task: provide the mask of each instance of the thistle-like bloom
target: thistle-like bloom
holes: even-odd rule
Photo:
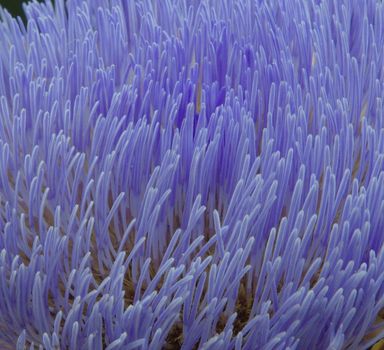
[[[0,349],[6,349],[243,349],[366,349],[384,337],[384,187],[384,4],[376,0],[56,0],[55,4],[34,2],[25,7],[26,23],[0,9]]]

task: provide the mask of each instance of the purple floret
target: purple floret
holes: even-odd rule
[[[0,9],[0,349],[67,349],[112,350],[159,349],[248,350],[367,349],[384,338],[384,2],[376,0],[56,0],[54,5],[49,1],[25,5],[26,22]]]

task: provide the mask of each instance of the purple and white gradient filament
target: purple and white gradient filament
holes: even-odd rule
[[[27,22],[14,18],[0,8],[0,349],[6,349],[204,349],[208,350],[366,349],[384,337],[384,35],[384,4],[376,0],[59,0],[25,5]]]

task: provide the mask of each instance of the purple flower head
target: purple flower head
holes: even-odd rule
[[[25,6],[26,23],[0,8],[0,349],[127,349],[250,349],[367,349],[384,337],[384,3],[376,0],[161,0],[56,0],[54,4],[33,2]]]

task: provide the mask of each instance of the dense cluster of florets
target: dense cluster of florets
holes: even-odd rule
[[[34,2],[25,7],[26,23],[0,10],[0,343],[2,349],[162,349],[282,349],[365,349],[384,336],[384,321],[380,314],[384,307],[384,7],[381,1],[335,0],[55,0],[55,4]]]

